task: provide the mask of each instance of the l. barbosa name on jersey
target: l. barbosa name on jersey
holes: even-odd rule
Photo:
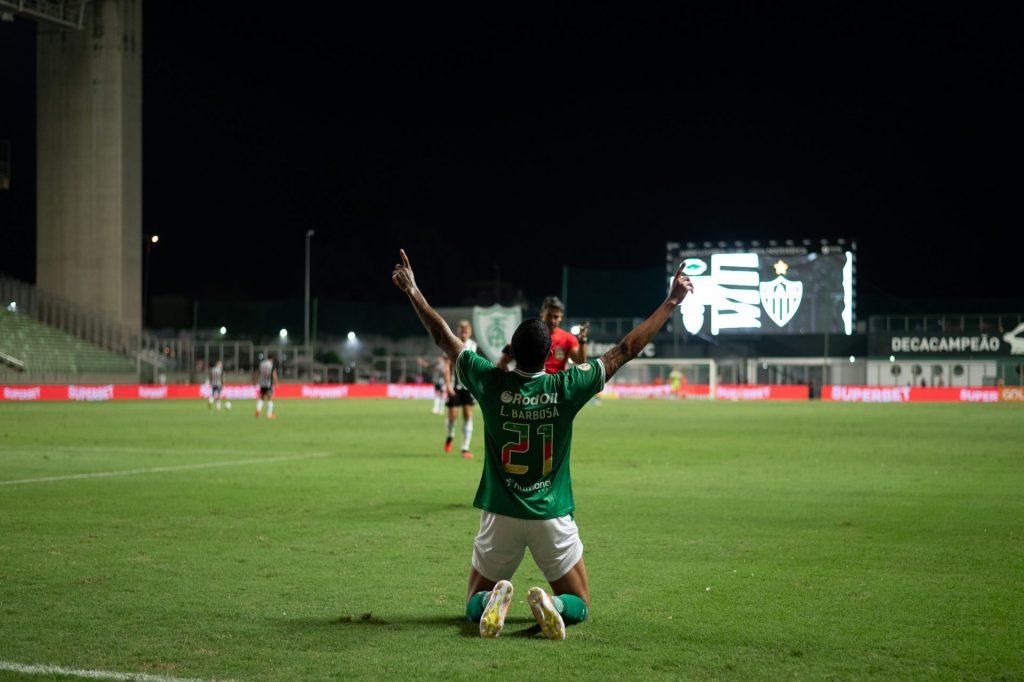
[[[502,405],[500,411],[500,416],[523,420],[541,420],[557,418],[560,414],[556,406],[550,406],[529,410],[519,410]]]

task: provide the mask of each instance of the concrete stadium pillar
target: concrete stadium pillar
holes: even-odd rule
[[[37,284],[40,290],[62,297],[108,319],[141,330],[142,242],[142,0],[97,0],[87,5],[84,29],[77,31],[40,24],[37,43]]]

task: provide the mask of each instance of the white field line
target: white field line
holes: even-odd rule
[[[238,466],[327,457],[330,453],[311,453],[307,454],[260,458],[191,464],[174,466],[142,468],[128,470],[88,473],[71,475],[0,481],[0,486],[33,483],[40,483],[71,480],[135,475],[232,466]]]
[[[135,682],[233,682],[229,680],[203,680],[195,678],[182,678],[141,673],[129,673],[68,668],[54,665],[29,665],[4,661],[0,661],[0,669],[30,675],[58,675],[99,680],[109,680]]]
[[[138,454],[180,454],[186,447],[176,448],[150,448],[127,446],[80,446],[32,445],[7,448],[0,445],[0,452],[33,454],[39,452],[49,452],[54,451],[63,452]],[[187,447],[188,452],[199,454],[251,454],[252,449],[245,450],[241,449],[197,448]]]

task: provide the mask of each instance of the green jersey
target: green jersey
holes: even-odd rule
[[[523,519],[549,519],[569,515],[575,509],[569,467],[573,420],[577,413],[604,385],[604,367],[600,360],[580,364],[555,374],[502,371],[473,351],[463,350],[456,363],[456,373],[480,405],[485,427],[485,456],[483,472],[473,506],[494,513]]]

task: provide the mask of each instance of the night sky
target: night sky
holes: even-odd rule
[[[912,2],[884,9],[830,8],[814,15],[776,7],[718,10],[702,7],[667,16],[489,14],[309,14],[251,11],[238,4],[148,2],[144,28],[144,231],[162,237],[153,257],[151,294],[260,299],[302,296],[305,230],[313,228],[313,295],[343,300],[397,302],[388,277],[399,247],[407,248],[423,290],[436,305],[459,305],[475,282],[499,278],[532,299],[560,290],[562,267],[662,267],[666,242],[846,238],[858,243],[858,294],[878,309],[900,296],[984,300],[980,307],[1024,305],[1020,275],[1021,191],[1021,11],[941,10]],[[32,143],[33,85],[22,68],[34,62],[31,24],[0,23],[1,138],[12,138],[19,152]],[[0,256],[0,271],[34,279],[34,168],[0,199],[0,223],[10,245]]]

